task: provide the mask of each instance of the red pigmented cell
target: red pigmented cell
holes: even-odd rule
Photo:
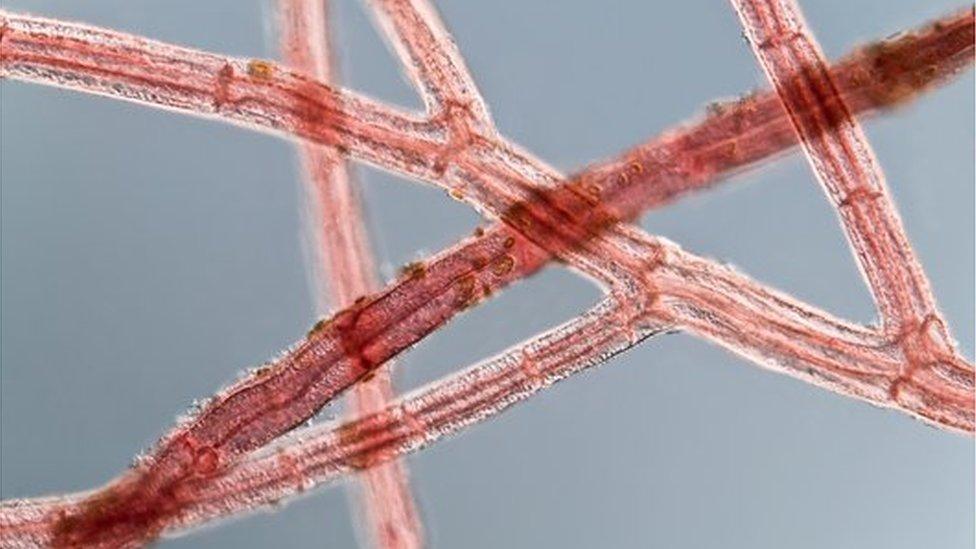
[[[195,468],[197,473],[205,475],[213,473],[217,468],[219,464],[219,456],[218,452],[209,446],[207,446],[197,449],[194,461]]]

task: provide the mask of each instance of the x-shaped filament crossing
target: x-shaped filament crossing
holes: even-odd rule
[[[707,338],[759,364],[849,396],[901,410],[946,429],[973,433],[973,367],[958,354],[903,230],[869,146],[851,113],[901,101],[972,62],[973,11],[950,16],[925,30],[858,53],[830,70],[793,3],[786,0],[735,0],[752,45],[777,90],[721,107],[698,126],[670,133],[619,158],[567,178],[500,136],[451,38],[426,0],[373,0],[373,7],[422,95],[428,116],[418,118],[265,61],[230,59],[100,29],[20,15],[2,14],[2,75],[103,94],[291,134],[399,174],[426,181],[471,204],[495,223],[427,261],[409,266],[395,283],[363,298],[313,327],[305,338],[273,362],[221,391],[196,415],[166,434],[150,457],[100,492],[56,499],[7,502],[0,511],[0,526],[28,544],[139,544],[162,532],[262,505],[346,473],[386,462],[496,413],[564,377],[600,362],[659,331],[680,328]],[[798,138],[839,213],[880,312],[882,325],[878,330],[847,323],[627,223],[641,212],[794,144]],[[470,306],[541,267],[552,258],[562,261],[601,284],[606,298],[578,318],[477,365],[392,402],[379,411],[343,423],[302,429],[300,438],[280,438],[348,388],[369,378],[381,365]]]

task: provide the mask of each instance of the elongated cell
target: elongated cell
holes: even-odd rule
[[[380,286],[363,219],[363,211],[358,194],[352,184],[350,170],[338,149],[309,142],[298,143],[303,168],[306,192],[311,211],[307,223],[314,248],[311,268],[317,281],[316,295],[318,314],[325,317],[330,307],[341,308],[352,305],[357,297],[377,290]],[[405,463],[395,460],[362,472],[358,489],[350,496],[362,507],[367,534],[375,546],[385,549],[418,548],[423,545],[423,530],[410,487]],[[280,40],[284,58],[289,65],[326,83],[337,84],[337,71],[334,67],[331,39],[332,29],[328,29],[327,2],[323,0],[279,0]],[[364,415],[382,408],[394,393],[390,372],[395,363],[390,361],[371,375],[370,380],[358,383],[350,394],[352,415]]]

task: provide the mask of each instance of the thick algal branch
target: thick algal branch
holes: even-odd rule
[[[958,355],[945,322],[938,311],[926,276],[912,249],[886,184],[884,175],[860,126],[843,97],[819,47],[793,0],[732,0],[755,52],[787,111],[808,158],[825,190],[838,211],[860,267],[879,306],[886,333],[904,352],[904,365],[901,377],[891,389],[892,397],[910,409],[925,410],[935,395],[923,379],[940,376],[937,372],[951,372],[964,362]]]
[[[319,315],[327,314],[330,306],[340,309],[351,305],[358,296],[378,290],[380,286],[368,240],[358,193],[352,185],[349,169],[339,150],[309,142],[299,143],[310,212],[308,226],[314,246],[312,256],[317,260],[311,266],[319,287],[316,292]],[[386,549],[420,548],[423,544],[423,529],[410,487],[405,462],[395,460],[362,472],[360,488],[356,493],[363,511],[367,533],[377,546]],[[333,64],[326,0],[279,0],[282,53],[288,65],[325,83],[338,83]],[[353,415],[364,415],[382,408],[394,395],[390,371],[395,364],[391,361],[376,371],[372,379],[358,384],[350,394]]]

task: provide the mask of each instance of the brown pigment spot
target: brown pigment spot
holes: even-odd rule
[[[515,259],[510,255],[505,255],[494,262],[492,266],[492,273],[495,275],[500,277],[510,273],[513,269],[515,264]]]
[[[427,272],[427,268],[426,264],[420,261],[406,263],[401,269],[401,274],[411,279],[420,279],[426,276]]]
[[[458,290],[458,295],[456,301],[457,304],[464,307],[471,305],[475,298],[475,292],[477,280],[473,274],[468,274],[458,280],[456,286]]]
[[[249,75],[255,78],[263,80],[267,80],[272,77],[274,70],[274,65],[268,61],[257,59],[253,59],[248,62],[247,71]]]

